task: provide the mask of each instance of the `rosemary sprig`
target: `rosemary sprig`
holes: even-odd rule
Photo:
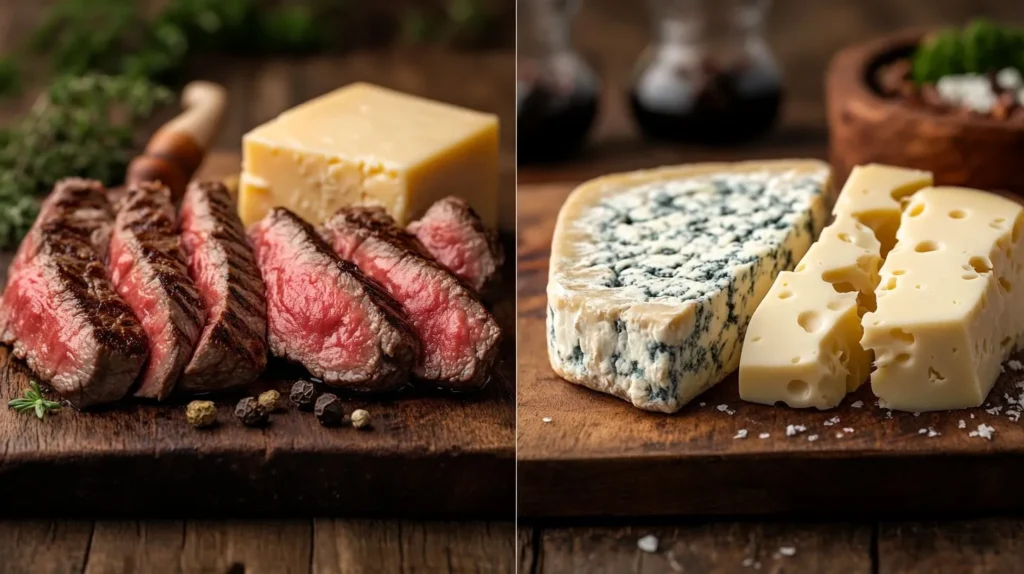
[[[8,405],[16,411],[20,413],[34,411],[35,415],[40,419],[44,419],[47,413],[61,409],[58,402],[48,400],[43,396],[38,383],[34,381],[30,381],[30,388],[24,391],[24,397],[11,400]]]
[[[923,41],[914,54],[912,60],[913,78],[918,84],[933,83],[943,76],[955,74],[984,74],[1010,67],[1024,71],[1024,29],[996,24],[984,19],[976,19],[967,24],[963,30],[946,29]]]

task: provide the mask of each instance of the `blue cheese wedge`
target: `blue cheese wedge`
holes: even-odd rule
[[[548,288],[547,331],[549,359],[555,372],[566,380],[623,398],[642,409],[672,413],[737,369],[746,324],[779,273],[792,268],[819,234],[827,218],[828,166],[812,159],[724,164],[698,164],[607,176],[583,184],[572,193],[560,211],[553,240]]]

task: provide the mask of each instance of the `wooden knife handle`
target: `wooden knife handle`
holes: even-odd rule
[[[159,129],[149,141],[142,155],[136,157],[129,165],[126,176],[126,185],[130,186],[145,181],[158,180],[168,186],[174,198],[179,199],[183,194],[188,183],[201,164],[206,153],[214,138],[219,134],[227,102],[227,91],[218,84],[202,81],[194,81],[185,86],[181,98],[183,111]]]

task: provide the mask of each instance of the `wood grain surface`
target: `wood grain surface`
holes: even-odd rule
[[[9,574],[187,574],[200,573],[237,574],[372,574],[382,572],[406,573],[511,574],[515,571],[515,528],[513,522],[436,522],[316,519],[312,520],[237,521],[46,521],[0,522],[0,571]]]
[[[514,303],[510,285],[493,310],[506,335],[493,379],[481,392],[454,395],[437,392],[408,392],[381,399],[342,394],[347,411],[363,407],[373,414],[373,431],[361,432],[351,428],[322,428],[313,415],[290,407],[273,417],[267,429],[244,428],[233,416],[234,394],[218,400],[219,427],[206,431],[189,428],[184,419],[184,402],[118,405],[101,412],[79,412],[67,407],[44,422],[0,407],[0,492],[30,492],[60,476],[60,485],[41,497],[6,497],[0,512],[5,515],[64,515],[177,517],[334,515],[339,516],[484,517],[511,520],[514,514],[514,340]],[[0,349],[0,399],[4,402],[21,394],[30,380],[24,365]],[[304,373],[276,364],[253,389],[277,388],[284,393]],[[220,177],[237,172],[240,161],[236,154],[216,153],[205,163],[200,177]]]
[[[1006,415],[1023,392],[1014,384],[1024,380],[1024,372],[1007,369],[989,397],[991,404],[979,409],[922,414],[898,413],[878,408],[867,384],[832,411],[780,408],[741,402],[733,375],[673,415],[640,411],[622,400],[563,381],[553,373],[547,361],[544,325],[548,258],[555,217],[572,186],[567,183],[519,187],[519,320],[518,433],[519,513],[525,517],[634,516],[680,514],[718,515],[785,514],[848,516],[1023,510],[1024,502],[1014,493],[1024,476],[1024,427]],[[968,434],[984,423],[997,429],[991,441]],[[804,425],[807,430],[787,437],[789,425]]]

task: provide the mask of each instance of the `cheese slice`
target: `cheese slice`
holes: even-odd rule
[[[489,226],[497,223],[498,149],[498,120],[495,116],[420,98],[357,82],[289,110],[246,134],[243,139],[243,171],[240,178],[239,211],[246,226],[261,218],[274,206],[285,206],[316,225],[340,208],[353,205],[382,205],[401,225],[421,215],[434,201],[451,194],[465,198]]]
[[[863,316],[863,347],[874,351],[876,371],[871,376],[872,391],[890,408],[911,411],[927,411],[981,406],[1000,372],[1000,365],[1020,342],[1024,323],[1024,244],[1021,231],[1024,223],[1020,204],[987,192],[962,188],[926,188],[915,195],[902,216],[895,248],[890,252],[882,268],[877,295],[877,310]]]
[[[872,356],[860,346],[862,302],[866,300],[871,305],[881,263],[880,246],[872,231],[849,215],[840,214],[811,247],[794,272],[782,272],[752,318],[745,337],[739,369],[739,389],[742,400],[767,404],[782,402],[794,408],[816,407],[823,410],[838,405],[848,392],[855,390],[868,378]]]
[[[933,176],[930,172],[877,164],[868,164],[854,167],[833,209],[833,214],[837,215],[843,213],[854,216],[857,220],[871,228],[881,244],[881,253],[884,257],[892,248],[896,240],[896,231],[899,226],[902,208],[901,204],[914,192],[933,183]]]
[[[555,372],[566,380],[626,399],[639,408],[672,413],[735,370],[740,360],[740,342],[752,314],[779,272],[793,267],[820,231],[828,214],[824,198],[830,171],[825,163],[807,160],[692,165],[608,176],[582,184],[570,195],[559,213],[553,240],[548,287],[547,333],[549,360]]]
[[[931,173],[874,164],[855,167],[840,194],[834,209],[835,221],[825,229],[792,274],[782,273],[767,298],[755,312],[745,338],[739,370],[739,394],[744,400],[767,404],[782,402],[791,407],[827,409],[837,406],[847,393],[857,389],[869,376],[873,356],[861,347],[862,329],[859,316],[875,308],[875,292],[885,249],[878,236],[892,233],[891,248],[899,222],[901,201],[932,181]]]

